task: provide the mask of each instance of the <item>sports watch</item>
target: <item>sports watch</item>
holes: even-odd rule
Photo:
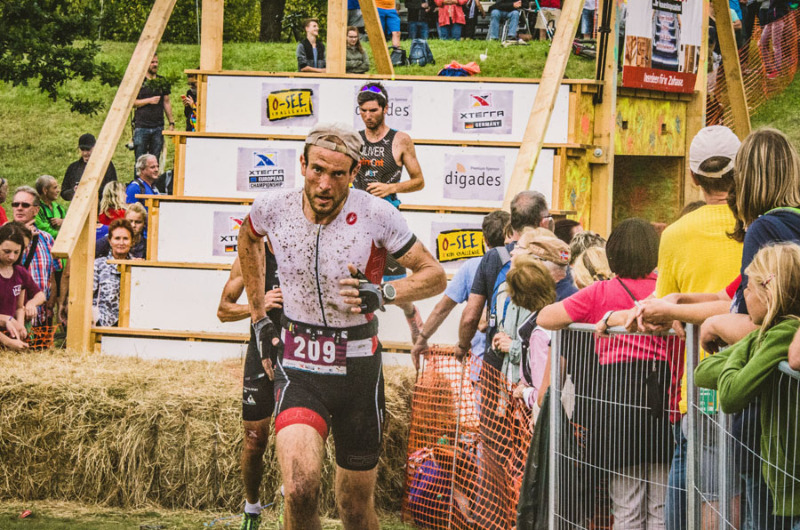
[[[396,289],[392,285],[388,283],[381,284],[381,290],[385,302],[393,302],[396,297]]]

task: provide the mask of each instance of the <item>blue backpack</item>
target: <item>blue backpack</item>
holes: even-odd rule
[[[421,66],[424,66],[428,64],[436,64],[431,50],[426,39],[413,39],[410,49],[408,59],[410,64]]]
[[[502,266],[494,284],[489,307],[488,320],[488,327],[486,335],[487,346],[491,344],[491,340],[505,320],[505,316],[509,305],[511,301],[507,293],[506,277],[511,265],[511,257],[508,250],[505,246],[500,246],[497,250],[501,260]]]

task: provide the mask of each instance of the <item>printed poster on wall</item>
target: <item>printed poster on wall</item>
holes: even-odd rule
[[[409,131],[412,127],[412,106],[413,86],[403,86],[385,85],[388,96],[388,101],[385,113],[385,118],[387,125],[391,128],[401,131]],[[354,110],[354,118],[353,125],[356,130],[361,130],[365,129],[365,125],[359,113],[357,98],[362,86],[356,86],[354,89],[353,104]]]
[[[513,90],[487,90],[455,89],[453,100],[453,132],[460,133],[475,132],[485,134],[510,134],[512,130],[513,102]]]
[[[444,185],[443,194],[444,198],[473,200],[477,199],[497,201],[502,201],[504,197],[505,167],[505,157],[494,155],[482,155],[446,154],[444,162],[445,173],[443,181]]]
[[[212,256],[225,256],[236,257],[238,250],[238,234],[245,217],[244,212],[234,212],[216,211],[213,213],[212,248]]]
[[[262,84],[262,93],[261,126],[298,127],[313,127],[318,122],[319,90],[319,84],[298,81],[290,83],[276,83],[266,82]]]
[[[295,187],[295,169],[297,165],[298,155],[295,149],[249,148],[239,147],[237,158],[237,190],[259,192]]]
[[[702,26],[702,0],[628,0],[623,65],[623,86],[670,92],[693,93],[699,62]]]
[[[464,223],[440,223],[434,222],[431,229],[432,233],[431,248],[435,249],[437,260],[442,263],[483,256],[484,252],[483,236],[480,224]]]

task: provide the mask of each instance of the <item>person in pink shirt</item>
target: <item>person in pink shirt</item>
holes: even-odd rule
[[[613,337],[599,336],[593,341],[599,365],[595,365],[591,399],[595,400],[598,419],[587,433],[588,453],[593,465],[608,472],[609,492],[612,501],[616,528],[655,528],[664,526],[664,507],[668,471],[672,450],[671,432],[668,409],[677,410],[679,373],[677,360],[681,347],[680,341],[663,337],[618,335]],[[630,309],[655,290],[659,238],[653,226],[643,219],[626,219],[609,236],[606,248],[609,265],[616,277],[610,280],[596,282],[563,301],[543,308],[537,319],[539,325],[550,330],[562,329],[573,323],[597,324],[597,330],[602,332],[615,311]],[[675,405],[670,407],[670,397]]]

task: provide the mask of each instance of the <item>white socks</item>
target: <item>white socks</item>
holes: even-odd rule
[[[261,513],[262,507],[259,500],[254,504],[249,503],[246,499],[244,511],[247,513],[254,514],[256,515]]]

